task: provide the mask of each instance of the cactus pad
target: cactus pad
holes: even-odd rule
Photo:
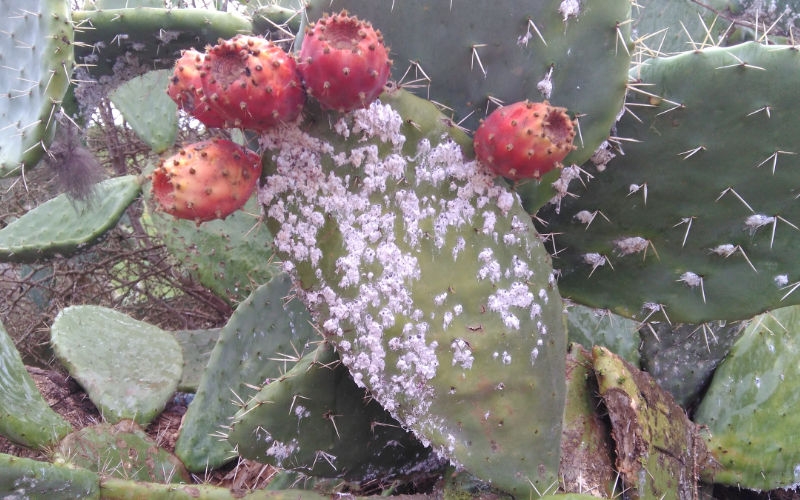
[[[17,457],[5,454],[0,454],[0,497],[6,499],[36,499],[55,498],[67,500],[71,499],[80,500],[94,500],[100,498],[99,486],[100,478],[96,473],[83,469],[78,469],[66,466]]]
[[[110,179],[97,184],[87,202],[77,202],[62,194],[35,208],[0,230],[0,260],[16,262],[32,262],[58,254],[67,255],[75,252],[94,242],[108,230],[115,225],[127,207],[138,197],[140,190],[139,182],[136,176],[130,175]]]
[[[708,427],[710,434],[707,443],[709,449],[722,466],[713,477],[714,482],[759,490],[768,490],[797,485],[800,480],[800,434],[796,433],[800,425],[800,414],[797,410],[800,399],[796,384],[800,377],[800,345],[797,334],[800,323],[800,305],[775,310],[755,318],[736,342],[728,356],[717,369],[710,385],[694,417],[697,422]]]
[[[167,86],[171,72],[167,70],[155,70],[134,78],[120,85],[109,94],[109,98],[125,119],[127,123],[146,144],[156,153],[162,153],[174,144],[178,130],[177,107],[163,91]]]
[[[279,274],[268,283],[258,288],[241,303],[220,333],[200,382],[195,398],[188,408],[176,446],[176,453],[191,471],[202,471],[220,466],[236,456],[232,448],[226,441],[218,439],[237,410],[237,404],[242,406],[254,389],[269,380],[278,378],[306,351],[308,342],[320,338],[309,322],[310,318],[303,304],[297,300],[289,300],[293,293],[291,282],[287,275]]]
[[[62,100],[70,83],[74,60],[73,47],[73,27],[70,17],[69,1],[64,0],[8,0],[3,3],[4,20],[0,35],[0,87],[3,93],[0,97],[0,129],[4,130],[0,137],[0,178],[23,173],[23,169],[35,166],[44,153],[55,132],[55,121]]]
[[[770,308],[800,302],[800,269],[795,250],[800,244],[800,206],[797,202],[800,159],[795,126],[798,122],[800,52],[795,47],[748,43],[729,48],[711,48],[646,61],[631,71],[636,83],[628,104],[630,111],[619,123],[617,134],[640,142],[624,142],[624,153],[611,160],[603,172],[583,166],[595,178],[570,184],[570,191],[577,196],[561,199],[560,214],[554,204],[537,214],[549,222],[545,230],[554,236],[548,247],[559,254],[555,267],[561,271],[560,289],[565,296],[594,307],[610,308],[621,315],[697,324],[716,319],[744,319]]]
[[[606,137],[622,104],[630,59],[628,43],[631,9],[630,0],[611,0],[601,3],[553,0],[537,1],[506,0],[490,2],[407,0],[400,2],[377,2],[373,0],[312,0],[307,11],[310,20],[317,20],[325,13],[343,9],[370,21],[382,31],[394,62],[392,76],[418,94],[452,109],[452,118],[473,131],[498,100],[508,103],[529,99],[533,101],[549,99],[553,105],[567,108],[573,117],[579,116],[580,135],[576,142],[577,149],[565,161],[583,163]]]
[[[430,448],[425,448],[380,406],[355,384],[330,344],[323,343],[314,351],[307,354],[282,377],[264,386],[234,417],[228,440],[234,445],[241,456],[286,469],[296,470],[312,476],[335,477],[365,482],[428,472],[437,465]]]
[[[106,477],[115,477],[139,481],[150,481],[162,483],[187,483],[191,479],[183,464],[172,454],[160,447],[140,427],[130,420],[124,420],[114,425],[103,423],[83,428],[67,436],[59,444],[53,461],[62,461],[74,467],[79,467],[99,473]]]
[[[616,444],[616,466],[622,478],[626,493],[633,498],[691,498],[696,486],[697,475],[702,471],[709,469],[713,463],[698,428],[672,399],[668,393],[659,388],[649,375],[633,367],[603,347],[594,347],[592,353],[599,389],[611,421],[612,435]]]
[[[83,305],[67,307],[61,311],[54,321],[51,330],[51,342],[56,356],[69,372],[81,385],[107,421],[114,423],[124,419],[130,419],[145,425],[161,412],[175,391],[181,375],[182,363],[180,347],[171,334],[151,325],[104,307]]]
[[[430,103],[400,90],[382,94],[380,102],[351,114],[311,116],[305,124],[286,127],[261,137],[267,151],[266,178],[259,195],[268,215],[276,251],[298,283],[298,291],[360,386],[364,386],[394,417],[443,454],[499,488],[525,496],[535,487],[542,492],[556,479],[564,389],[565,336],[561,302],[551,274],[551,264],[515,194],[495,182],[490,171],[465,158],[457,141],[471,143]]]
[[[0,322],[0,435],[24,446],[32,448],[41,448],[55,444],[72,430],[72,426],[51,409],[45,401],[24,366],[21,358],[11,338]]]

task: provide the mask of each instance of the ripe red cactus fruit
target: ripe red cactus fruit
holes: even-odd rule
[[[477,159],[497,174],[513,180],[537,179],[554,168],[562,166],[560,162],[574,149],[575,125],[564,108],[551,106],[548,102],[530,102],[526,100],[498,108],[482,121],[474,136],[474,148]]]
[[[391,72],[391,62],[380,31],[373,28],[371,24],[349,15],[345,10],[336,15],[324,17],[306,29],[300,52],[298,67],[307,91],[314,98],[325,108],[345,112],[368,106],[381,94]]]
[[[253,193],[261,173],[262,165],[259,155],[230,141],[218,138],[199,142],[183,147],[177,154],[162,160],[151,176],[153,197],[158,208],[178,218],[193,220],[199,223],[211,220],[224,218],[242,207]]]
[[[211,109],[204,96],[200,74],[204,60],[205,54],[192,49],[187,49],[176,62],[168,87],[167,93],[178,106],[207,126],[218,128],[223,126],[225,121],[217,112]]]
[[[295,120],[302,110],[305,100],[305,93],[300,80],[295,59],[280,47],[261,37],[238,35],[228,40],[222,40],[216,45],[207,48],[202,67],[201,76],[203,92],[211,108],[225,118],[225,126],[263,131],[280,123]]]

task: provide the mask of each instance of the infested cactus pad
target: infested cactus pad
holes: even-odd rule
[[[381,96],[381,102],[348,115],[321,116],[314,123],[287,127],[261,137],[269,159],[266,179],[259,195],[269,218],[277,252],[296,279],[299,291],[353,375],[394,417],[443,454],[504,489],[527,495],[532,481],[541,492],[556,478],[563,401],[565,337],[561,305],[548,258],[515,194],[494,181],[492,174],[476,162],[466,160],[456,139],[469,145],[469,140],[446,122],[433,105],[401,91]]]

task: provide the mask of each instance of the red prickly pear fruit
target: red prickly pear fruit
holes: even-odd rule
[[[168,86],[167,93],[178,106],[208,127],[218,128],[224,126],[225,119],[211,108],[204,97],[200,75],[205,56],[204,54],[193,49],[189,49],[184,51],[176,63]]]
[[[151,176],[153,197],[158,208],[178,218],[193,220],[199,223],[215,219],[222,219],[239,209],[247,202],[254,190],[261,173],[262,165],[259,155],[230,141],[217,138],[196,143],[183,147],[177,154],[162,160]]]
[[[203,91],[212,109],[224,117],[226,126],[263,131],[281,123],[292,121],[298,117],[304,105],[305,93],[300,80],[295,59],[280,47],[261,37],[238,35],[228,40],[222,40],[216,45],[207,48],[201,73]]]
[[[474,136],[474,148],[477,159],[497,174],[512,180],[537,179],[554,168],[562,166],[560,162],[574,149],[575,126],[565,108],[551,106],[548,102],[530,102],[526,100],[498,108],[482,121]]]
[[[313,97],[325,108],[343,112],[366,107],[380,95],[390,75],[392,62],[389,58],[387,49],[383,42],[383,36],[368,23],[350,15],[345,10],[336,15],[324,17],[306,29],[300,52],[298,66],[308,93]]]

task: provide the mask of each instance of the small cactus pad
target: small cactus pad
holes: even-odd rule
[[[183,464],[175,456],[159,446],[136,424],[130,420],[123,420],[116,424],[102,423],[83,428],[65,437],[58,446],[54,461],[67,463],[74,467],[81,467],[101,474],[105,477],[115,477],[139,481],[150,481],[164,483],[187,483],[191,479]]]
[[[717,369],[710,385],[694,417],[699,424],[707,426],[710,434],[706,444],[721,467],[714,476],[706,475],[705,479],[724,484],[759,490],[769,490],[797,485],[800,480],[800,435],[797,431],[800,427],[800,391],[796,388],[800,375],[800,305],[775,310],[754,318],[733,346],[730,353]]]
[[[331,345],[323,342],[319,347],[302,358],[286,374],[266,385],[234,416],[228,439],[242,457],[315,476],[343,478],[363,482],[403,477],[435,468],[438,463],[431,449],[423,446],[362,389],[356,385]]]
[[[641,328],[641,367],[651,375],[662,388],[671,393],[678,404],[685,408],[694,408],[698,400],[707,387],[716,368],[728,353],[733,344],[741,334],[748,322],[742,321],[728,322],[724,321],[715,321],[697,325],[671,325],[665,322],[648,323]]]
[[[265,242],[271,241],[271,236],[265,224],[261,224],[255,214],[259,214],[259,206],[254,196],[240,209],[224,219],[208,221],[199,226],[191,221],[176,218],[148,206],[141,219],[145,226],[156,231],[172,255],[206,287],[225,300],[234,304],[246,299],[259,284],[267,282],[281,270],[269,259],[272,254]],[[152,200],[148,183],[145,187],[145,199]]]
[[[72,430],[72,426],[50,408],[43,398],[25,367],[20,356],[11,338],[0,322],[0,434],[10,440],[30,448],[41,448],[53,445]]]
[[[636,499],[657,498],[691,498],[696,485],[696,477],[699,472],[710,467],[713,461],[708,453],[698,427],[688,419],[683,409],[676,404],[668,393],[662,390],[648,374],[637,369],[603,347],[596,346],[592,349],[593,365],[599,387],[599,391],[611,421],[612,435],[616,444],[616,468],[621,475],[627,494]]]
[[[161,412],[175,391],[181,375],[182,363],[180,347],[171,334],[149,324],[136,320],[114,310],[98,306],[81,305],[68,307],[62,310],[55,319],[51,328],[51,341],[56,357],[82,386],[107,421],[114,423],[124,419],[131,419],[141,424],[147,424]]]
[[[127,208],[140,194],[140,184],[136,176],[130,175],[105,180],[93,188],[92,194],[86,202],[77,202],[62,194],[37,207],[0,230],[0,261],[31,262],[57,255],[70,255],[94,242],[108,230],[114,226]]]
[[[151,176],[153,197],[159,209],[177,218],[191,220],[199,223],[216,219],[223,219],[243,206],[251,196],[261,173],[262,166],[260,157],[254,152],[226,139],[215,138],[183,146],[178,153],[162,160]]]
[[[253,392],[253,388],[262,386],[266,381],[279,378],[305,352],[310,341],[319,339],[317,332],[312,328],[307,310],[299,300],[289,300],[293,293],[291,281],[286,274],[279,274],[268,283],[259,287],[241,303],[220,333],[200,382],[195,398],[188,408],[176,446],[176,453],[191,471],[198,472],[219,467],[236,456],[232,446],[218,437],[230,423],[230,419]]]
[[[391,62],[380,31],[376,31],[370,23],[349,15],[344,11],[332,16],[325,16],[306,29],[299,55],[299,70],[308,93],[312,96],[325,108],[344,112],[368,106],[372,102],[382,93],[391,71]]]
[[[138,58],[152,69],[168,69],[172,67],[181,50],[193,47],[201,48],[207,44],[215,43],[221,38],[226,39],[241,33],[252,33],[252,21],[240,14],[212,10],[204,8],[170,8],[132,7],[97,10],[77,10],[72,12],[72,19],[76,26],[75,41],[75,58],[78,63],[87,64],[92,76],[99,79],[103,75],[111,74],[118,59],[129,61]]]
[[[0,498],[9,499],[34,499],[95,500],[100,498],[99,486],[100,478],[96,473],[83,469],[75,468],[60,464],[54,464],[0,453]]]
[[[264,204],[277,253],[297,281],[298,295],[308,306],[360,386],[368,387],[373,397],[408,429],[478,477],[492,480],[496,487],[524,496],[536,489],[543,492],[557,477],[560,432],[563,409],[565,333],[561,305],[549,259],[516,195],[494,180],[494,175],[479,163],[465,158],[460,145],[472,142],[431,104],[400,89],[382,94],[380,101],[346,115],[310,116],[306,123],[281,128],[262,136],[266,176],[258,198]]]
[[[800,57],[797,47],[747,43],[728,48],[714,47],[646,61],[632,69],[628,113],[620,120],[617,135],[634,140],[622,143],[622,151],[601,170],[584,164],[585,175],[569,184],[571,195],[537,213],[548,225],[541,230],[553,236],[546,246],[559,256],[554,266],[561,271],[560,289],[566,298],[640,319],[700,324],[706,321],[744,319],[768,309],[800,302],[800,268],[795,250],[800,246],[800,205],[796,199],[800,180],[800,151],[797,140]]]
[[[183,366],[181,378],[177,390],[181,392],[196,392],[202,375],[205,371],[213,349],[216,344],[220,334],[220,328],[193,330],[183,330],[171,332],[181,347],[182,351]]]
[[[570,304],[567,309],[567,317],[568,337],[570,342],[579,344],[588,349],[596,345],[605,347],[638,368],[640,362],[640,354],[639,349],[641,341],[639,333],[639,323],[606,310],[599,310],[576,304]]]
[[[110,100],[123,116],[126,122],[147,145],[156,153],[162,153],[173,145],[177,136],[178,124],[176,106],[165,93],[163,89],[167,86],[171,72],[167,70],[155,70],[134,78],[117,87],[109,95]]]
[[[491,113],[479,126],[474,137],[474,147],[476,158],[497,174],[513,180],[538,179],[548,172],[561,166],[561,160],[574,149],[573,142],[576,134],[574,124],[564,108],[550,106],[547,101],[541,102],[522,101],[503,106]]]
[[[73,44],[73,27],[70,17],[70,3],[65,0],[5,0],[2,5],[3,18],[0,36],[0,131],[0,178],[23,173],[24,168],[33,168],[45,152],[55,130],[55,119],[60,109],[60,105],[69,85],[74,63]]]

